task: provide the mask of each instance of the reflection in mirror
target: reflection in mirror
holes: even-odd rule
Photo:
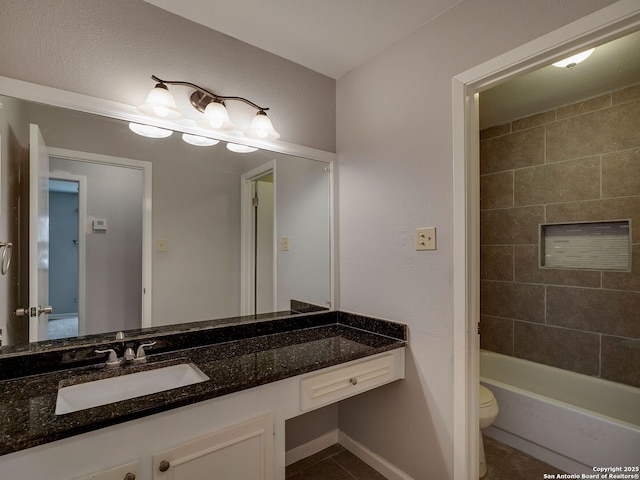
[[[40,316],[39,340],[161,326],[276,311],[289,311],[292,299],[329,308],[330,294],[330,167],[324,162],[261,150],[246,154],[230,152],[224,143],[203,147],[185,143],[178,133],[159,140],[136,135],[121,120],[0,96],[0,133],[3,139],[3,169],[8,172],[8,206],[2,210],[17,212],[8,229],[20,261],[11,266],[9,312],[32,305],[28,295],[29,233],[27,214],[29,198],[28,177],[36,174],[29,165],[29,124],[37,125],[48,150],[50,252],[48,256],[51,314]],[[4,344],[19,345],[35,339],[27,316],[8,315]]]

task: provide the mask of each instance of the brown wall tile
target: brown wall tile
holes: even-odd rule
[[[630,218],[632,221],[632,225],[640,225],[640,197],[629,197],[623,198],[577,202],[562,204],[547,205],[546,210],[546,223],[552,223],[577,222],[622,220]],[[640,243],[640,228],[632,228],[632,243]]]
[[[615,381],[640,388],[640,340],[616,337],[604,336],[602,338],[601,356],[602,360],[601,371],[601,377],[605,379]]]
[[[528,117],[513,121],[512,126],[513,131],[518,131],[542,125],[556,120],[556,110],[552,110],[534,115]]]
[[[481,259],[480,260],[480,278],[484,280],[514,281],[514,246],[483,246],[480,250]]]
[[[612,97],[612,101],[614,105],[628,102],[638,100],[640,100],[640,84],[626,88],[613,92]]]
[[[481,223],[480,227],[481,245],[527,244],[534,244],[538,242],[538,225],[544,222],[544,207],[540,206],[522,207],[510,209],[488,210],[481,212]]]
[[[599,375],[599,336],[595,334],[522,322],[514,322],[514,356],[540,363],[584,374],[595,376]]]
[[[604,198],[640,195],[640,147],[635,149],[603,155],[602,160],[602,197]]]
[[[599,288],[601,284],[601,273],[596,271],[589,271],[566,269],[552,269],[539,267],[539,247],[536,245],[523,245],[515,247],[515,281],[517,282],[577,286]]]
[[[611,94],[607,92],[607,94],[558,108],[557,111],[557,119],[559,120],[603,109],[611,106]]]
[[[534,285],[483,280],[481,283],[481,314],[485,315],[529,321],[534,322],[544,322],[545,287],[540,285]]]
[[[598,156],[582,159],[562,162],[535,167],[520,169],[515,171],[514,191],[515,205],[520,206],[577,201],[600,198],[600,161]]]
[[[507,135],[488,139],[480,141],[480,171],[481,175],[530,166],[538,165],[544,163],[544,127],[538,127]]]
[[[546,163],[595,155],[633,148],[640,145],[640,129],[636,127],[640,122],[640,102],[631,102],[606,109],[554,122],[546,126]]]
[[[630,337],[640,337],[640,323],[637,318],[640,311],[640,292],[625,292],[613,290],[601,290],[597,289],[548,286],[547,291],[547,309],[546,318],[548,324],[600,333]]]
[[[484,129],[480,131],[480,140],[484,140],[486,139],[504,135],[511,133],[511,122],[503,125],[495,126]]]
[[[506,208],[513,207],[513,171],[508,171],[495,174],[484,175],[480,177],[480,209]]]
[[[633,245],[632,247],[631,272],[603,272],[603,288],[610,289],[640,291],[640,245]]]
[[[509,355],[513,355],[513,325],[514,321],[510,319],[481,315],[480,320],[480,348],[494,352]]]

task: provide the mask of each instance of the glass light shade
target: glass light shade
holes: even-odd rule
[[[258,148],[248,146],[239,144],[231,143],[227,143],[227,149],[234,152],[239,153],[248,153],[253,152],[258,150]]]
[[[219,130],[232,130],[236,127],[230,120],[226,107],[221,102],[211,101],[206,107],[204,111],[204,116],[207,120],[210,127]]]
[[[587,58],[594,52],[595,48],[585,51],[562,60],[552,64],[553,66],[562,68],[565,67],[572,67],[579,63],[583,61]]]
[[[182,140],[192,145],[197,146],[212,146],[218,144],[219,140],[201,136],[184,133],[182,136]]]
[[[259,111],[253,119],[249,129],[245,133],[246,136],[253,138],[275,140],[281,136],[274,129],[270,120],[264,111]]]
[[[131,122],[129,125],[130,130],[139,135],[151,138],[165,138],[171,135],[174,132],[171,130],[165,129],[153,126]]]
[[[159,84],[150,91],[144,104],[141,105],[137,108],[142,112],[148,115],[166,119],[176,119],[182,117],[182,115],[176,106],[173,96],[166,87],[162,86]]]

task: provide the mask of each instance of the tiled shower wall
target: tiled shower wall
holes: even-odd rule
[[[557,367],[640,387],[640,84],[482,131],[480,136],[481,208],[481,348]],[[631,219],[632,251],[632,270],[624,272],[539,268],[539,224],[553,223],[616,220]]]

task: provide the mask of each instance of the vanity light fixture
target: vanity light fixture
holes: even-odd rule
[[[129,127],[132,131],[139,135],[151,138],[165,138],[171,135],[174,131],[170,130],[148,125],[138,123],[130,122]]]
[[[219,140],[201,136],[184,133],[182,135],[182,140],[192,145],[197,146],[212,146],[218,144]]]
[[[152,79],[157,83],[145,102],[137,108],[145,114],[163,119],[180,118],[169,115],[174,115],[175,100],[169,91],[167,85],[174,85],[185,86],[195,90],[190,96],[191,105],[203,114],[202,118],[197,121],[199,125],[216,130],[228,131],[235,129],[235,125],[231,122],[225,105],[225,101],[241,101],[257,110],[257,114],[253,119],[249,129],[243,134],[251,138],[275,140],[280,136],[275,130],[266,114],[269,108],[259,106],[247,99],[235,96],[223,96],[217,95],[199,86],[189,82],[163,80],[152,74]]]
[[[563,68],[567,68],[571,69],[575,67],[579,63],[580,63],[586,59],[594,52],[595,48],[593,48],[588,50],[569,57],[560,61],[551,64],[556,67]]]
[[[227,143],[227,149],[234,152],[239,153],[250,153],[255,151],[259,149],[245,145],[233,143]]]

